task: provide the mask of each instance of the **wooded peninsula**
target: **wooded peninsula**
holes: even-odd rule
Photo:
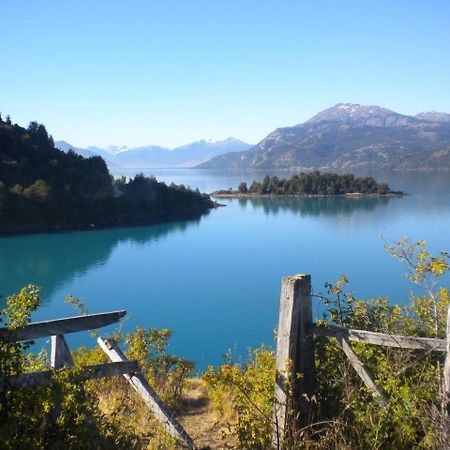
[[[377,183],[375,179],[371,177],[361,177],[357,178],[352,174],[339,175],[335,173],[326,173],[322,174],[318,171],[314,171],[309,173],[301,173],[288,178],[281,179],[276,176],[265,176],[262,182],[253,181],[249,188],[245,182],[241,182],[236,190],[231,189],[214,191],[211,195],[218,197],[253,196],[263,196],[267,195],[274,196],[328,196],[351,195],[405,195],[400,191],[392,191],[387,183]]]
[[[32,121],[27,129],[12,124],[9,116],[5,121],[0,118],[0,234],[12,234],[16,233],[146,224],[155,221],[197,217],[215,206],[209,196],[174,183],[169,186],[150,177],[139,174],[127,181],[124,177],[116,179],[111,175],[104,160],[99,156],[85,158],[71,151],[66,153],[55,148],[52,137],[48,134],[44,125]]]

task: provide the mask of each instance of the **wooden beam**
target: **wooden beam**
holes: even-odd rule
[[[59,369],[65,367],[74,367],[75,365],[66,341],[63,335],[53,335],[51,338],[51,353],[50,364],[53,369]],[[60,389],[54,389],[52,392],[54,404],[51,410],[49,419],[52,424],[56,425],[58,418],[62,411],[62,394]]]
[[[69,349],[66,341],[63,335],[52,335],[51,338],[51,357],[50,359],[52,368],[57,369],[64,367],[74,367],[74,362]]]
[[[168,433],[190,449],[196,448],[191,438],[178,421],[171,410],[167,407],[150,385],[142,373],[126,373],[124,376],[137,393],[142,397],[147,406],[151,409],[155,416],[165,427]],[[112,339],[104,339],[100,337],[97,340],[99,345],[112,361],[127,361],[127,358],[120,348],[118,347],[117,342]]]
[[[276,372],[274,420],[275,424],[273,439],[273,445],[277,448],[282,448],[282,441],[288,429],[304,426],[311,422],[315,403],[316,381],[316,375],[313,336],[309,331],[312,321],[311,278],[308,274],[282,278],[279,318],[277,337]],[[293,387],[293,396],[289,392]]]
[[[24,327],[16,330],[12,332],[6,328],[0,328],[0,341],[6,341],[10,342],[35,339],[54,335],[58,335],[100,328],[118,322],[126,313],[125,309],[111,312],[78,316],[67,318],[31,323]]]
[[[372,376],[367,368],[366,368],[353,351],[350,346],[348,340],[340,336],[336,337],[336,339],[339,344],[353,367],[362,380],[366,386],[371,392],[374,398],[378,399],[381,403],[386,404],[386,402],[383,395],[374,382]]]
[[[320,327],[313,325],[310,329],[311,333],[334,337],[342,337],[350,341],[360,342],[389,347],[394,347],[406,349],[416,349],[438,351],[447,351],[447,341],[444,339],[392,335],[376,332],[372,332],[364,330],[349,329],[330,325],[326,327]]]
[[[54,370],[33,372],[14,376],[0,376],[0,391],[22,389],[38,385],[52,384],[52,378],[54,374]],[[87,366],[80,368],[83,378],[92,379],[121,375],[125,373],[132,373],[139,370],[139,365],[137,361],[128,361],[124,362],[105,363]]]

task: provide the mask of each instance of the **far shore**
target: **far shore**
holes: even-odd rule
[[[369,197],[399,197],[404,196],[409,194],[402,192],[392,192],[384,194],[374,193],[359,193],[359,192],[339,194],[263,194],[253,193],[223,192],[217,191],[209,194],[211,197],[220,198],[259,198],[261,197],[266,198],[289,197],[315,198],[334,197],[348,197],[352,198]]]

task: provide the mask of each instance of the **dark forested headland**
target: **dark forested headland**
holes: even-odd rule
[[[357,178],[352,174],[339,175],[334,173],[326,173],[322,174],[318,171],[314,171],[309,173],[301,173],[285,179],[281,179],[276,176],[271,177],[266,175],[262,182],[253,181],[251,185],[247,186],[246,182],[241,182],[237,190],[220,190],[211,194],[217,196],[269,195],[316,196],[328,196],[358,194],[367,195],[401,195],[404,193],[392,191],[386,183],[377,183],[375,179],[371,177],[363,177]]]
[[[96,226],[111,226],[143,224],[169,217],[184,218],[197,216],[215,206],[209,196],[189,189],[182,185],[167,185],[158,181],[153,177],[138,175],[128,181],[124,178],[114,179],[109,172],[105,162],[101,157],[84,158],[70,151],[66,153],[55,148],[53,140],[42,124],[32,122],[27,129],[11,123],[9,118],[5,121],[0,118],[0,234],[85,228]]]

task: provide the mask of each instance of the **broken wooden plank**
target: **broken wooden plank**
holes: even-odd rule
[[[59,335],[76,332],[90,330],[103,327],[118,322],[126,313],[125,309],[117,311],[85,315],[53,320],[31,323],[24,327],[16,330],[12,332],[6,328],[0,328],[0,340],[11,342],[25,340],[30,340],[55,335]]]
[[[182,444],[190,449],[196,448],[191,438],[178,421],[171,410],[169,409],[150,385],[142,373],[128,373],[123,375],[129,383],[142,398],[147,405],[152,411],[157,419],[164,425],[169,434],[181,442]],[[127,361],[127,358],[120,348],[118,347],[117,342],[112,339],[104,339],[100,337],[97,340],[99,345],[112,361]]]
[[[369,371],[359,359],[356,355],[351,348],[347,339],[341,336],[337,336],[336,339],[339,344],[343,350],[349,361],[355,370],[366,386],[371,392],[374,398],[378,399],[382,404],[386,404],[385,398],[374,382],[372,376]]]
[[[74,367],[74,362],[66,341],[63,335],[52,335],[51,338],[51,355],[50,362],[52,368],[57,369],[64,367]]]
[[[342,337],[348,340],[356,342],[360,342],[389,347],[393,347],[407,349],[416,349],[438,351],[444,352],[447,351],[447,343],[446,339],[442,339],[418,337],[395,335],[388,334],[363,330],[350,329],[331,325],[324,327],[320,327],[314,325],[310,328],[311,333],[328,336],[337,337]]]
[[[312,321],[311,282],[311,275],[297,275],[290,277],[283,277],[282,283],[279,318],[277,334],[276,371],[274,417],[275,427],[273,435],[273,445],[277,448],[281,448],[284,436],[288,428],[292,429],[308,425],[311,421],[314,408],[316,384],[316,377],[313,336],[309,331]],[[288,392],[293,388],[293,396]]]
[[[40,385],[51,384],[55,371],[53,370],[46,370],[11,376],[0,376],[0,391],[22,389],[29,387]],[[137,361],[128,361],[123,362],[105,363],[81,367],[81,376],[87,379],[94,379],[113,376],[122,375],[126,373],[132,373],[139,370],[139,365]]]

